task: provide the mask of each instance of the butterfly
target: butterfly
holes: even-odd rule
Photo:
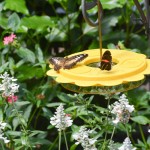
[[[111,70],[112,66],[112,57],[110,51],[106,50],[108,51],[105,51],[102,57],[100,65],[100,69],[103,70],[109,70],[107,71]]]
[[[85,59],[88,55],[89,54],[78,54],[80,55],[76,55],[69,57],[64,57],[66,58],[62,57],[54,57],[50,58],[49,63],[50,61],[50,64],[54,65],[54,69],[55,71],[59,71],[61,68],[66,69],[71,69],[73,67],[79,62]]]

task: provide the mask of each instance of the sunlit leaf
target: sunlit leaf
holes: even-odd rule
[[[46,39],[51,42],[60,41],[58,42],[65,41],[67,40],[67,36],[65,32],[63,32],[57,28],[53,28],[50,33],[46,35]]]
[[[27,106],[24,112],[24,115],[23,115],[26,121],[28,122],[29,117],[30,117],[33,105],[31,104],[28,106]]]
[[[15,13],[13,13],[10,17],[9,15],[8,22],[8,28],[14,31],[16,31],[20,25],[20,20],[19,16]]]
[[[55,25],[55,19],[51,18],[48,16],[32,16],[30,17],[26,17],[21,20],[21,26],[25,26],[30,29],[41,29],[45,27],[54,27]]]
[[[150,124],[150,119],[146,118],[148,117],[142,116],[134,116],[136,117],[131,117],[131,121],[132,119],[133,121],[142,125]]]
[[[42,68],[30,66],[28,65],[23,65],[16,69],[18,71],[18,75],[15,76],[20,80],[23,80],[35,78],[39,78],[44,76],[44,73]]]
[[[28,10],[25,3],[25,0],[5,0],[5,7],[3,8],[7,9],[22,13],[27,15],[28,14],[29,14]]]
[[[102,5],[104,9],[110,9],[119,8],[117,7],[121,8],[123,6],[117,1],[119,0],[101,0]]]
[[[30,102],[28,101],[18,101],[14,103],[18,106],[18,107],[30,104]]]
[[[34,63],[35,61],[35,54],[30,50],[26,48],[22,48],[22,46],[20,49],[15,52],[19,55],[17,56],[19,56],[24,59],[28,62]]]
[[[71,150],[76,150],[76,148],[78,145],[77,144],[73,144],[70,149]]]

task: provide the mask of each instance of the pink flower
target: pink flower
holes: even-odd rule
[[[65,116],[70,117],[71,117],[71,114],[65,114]]]
[[[18,96],[8,96],[7,98],[7,102],[11,104],[12,103],[17,101],[18,100]]]
[[[16,35],[12,33],[11,35],[4,37],[4,40],[3,41],[4,45],[9,45],[7,44],[13,43],[13,42],[16,37]]]

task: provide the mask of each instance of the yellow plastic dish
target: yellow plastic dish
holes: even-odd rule
[[[150,74],[150,59],[146,59],[146,57],[144,54],[140,54],[133,52],[125,50],[121,50],[103,49],[103,53],[107,50],[111,51],[113,62],[117,65],[114,65],[110,71],[104,70],[102,70],[99,68],[87,66],[90,64],[95,62],[99,62],[99,49],[91,49],[93,50],[88,50],[78,53],[72,54],[75,55],[84,53],[88,54],[88,57],[84,60],[71,69],[62,69],[61,68],[59,72],[54,71],[54,69],[49,70],[47,73],[48,76],[52,76],[55,77],[56,82],[60,83],[66,88],[72,91],[84,93],[95,94],[111,93],[124,91],[127,90],[137,87],[143,83],[145,76],[146,75]],[[54,67],[50,65],[50,69]],[[121,88],[120,90],[118,89]]]

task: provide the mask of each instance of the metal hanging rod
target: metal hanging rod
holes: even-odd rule
[[[133,0],[139,12],[144,26],[146,31],[146,33],[149,39],[150,39],[150,0],[145,0],[146,12],[146,16],[144,12],[145,11],[143,11],[141,6],[138,0]]]

